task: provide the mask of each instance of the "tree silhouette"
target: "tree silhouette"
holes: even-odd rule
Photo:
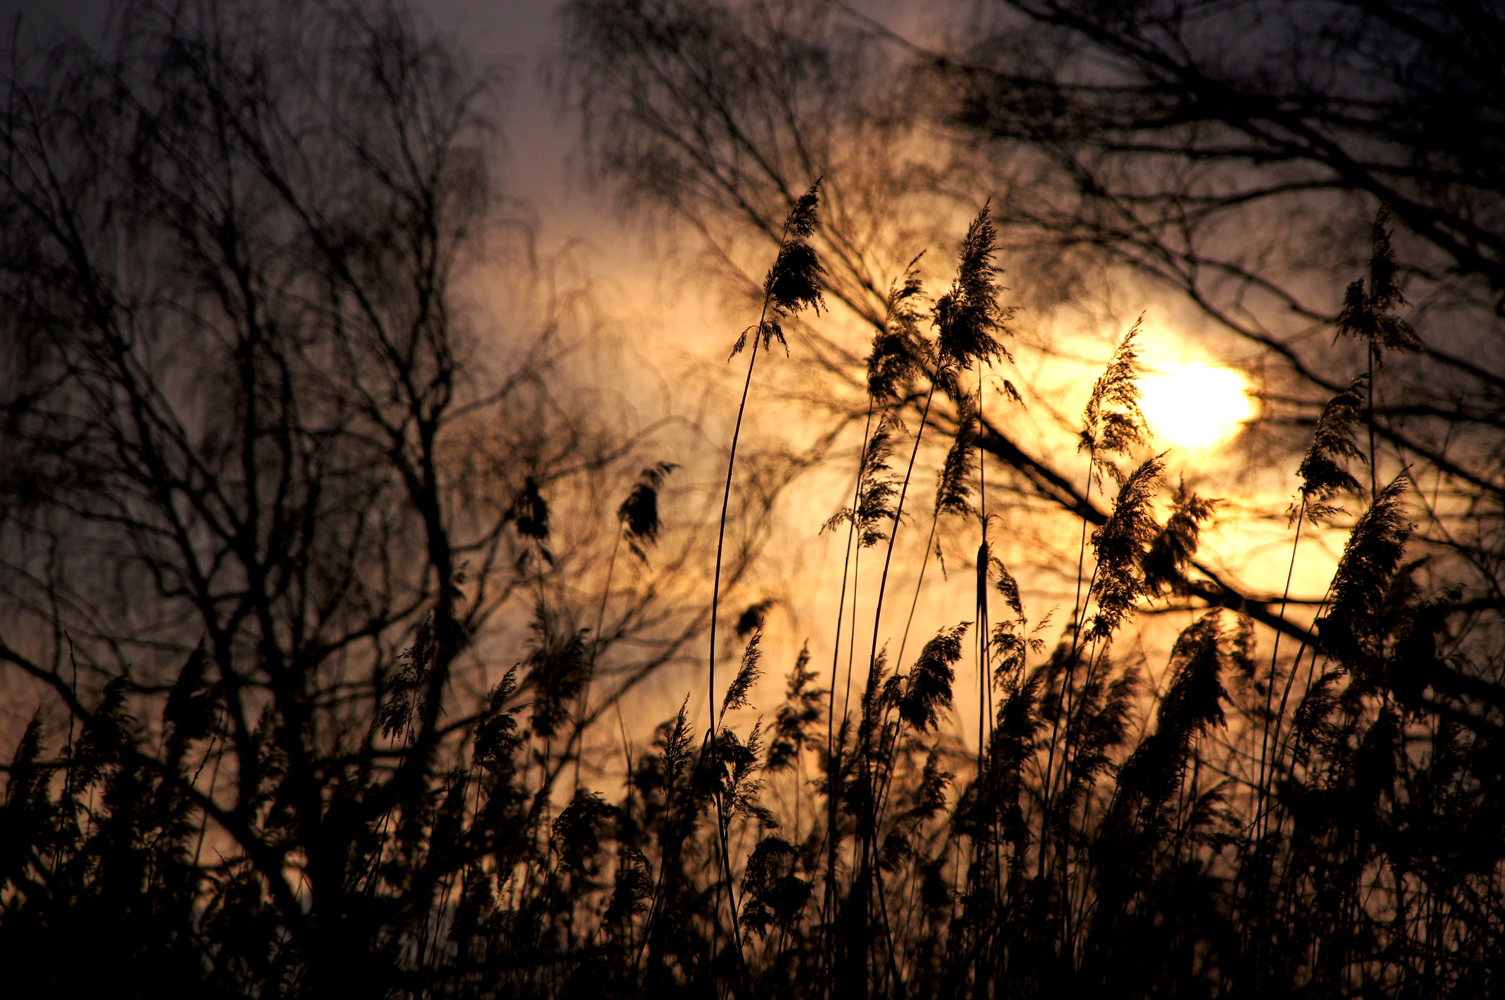
[[[488,160],[490,86],[394,7],[145,3],[122,6],[108,54],[72,42],[12,61],[6,76],[0,166],[3,429],[0,433],[0,660],[18,714],[42,704],[11,769],[4,869],[6,963],[35,988],[156,992],[145,972],[160,961],[165,984],[203,978],[231,993],[269,988],[292,975],[311,992],[377,992],[430,961],[447,899],[475,877],[484,836],[509,838],[523,854],[547,839],[552,785],[586,722],[575,702],[599,664],[594,714],[679,651],[705,620],[676,600],[674,575],[692,555],[679,532],[663,563],[672,585],[648,590],[602,578],[614,532],[641,554],[658,538],[657,498],[671,463],[637,485],[619,525],[602,493],[628,490],[652,428],[617,423],[560,364],[573,350],[565,303],[524,300],[503,332],[481,328],[464,283],[484,256],[510,251]],[[515,802],[507,776],[522,754],[542,776]],[[63,957],[80,939],[116,942],[83,967]],[[550,499],[596,518],[551,514]],[[500,685],[494,659],[519,667]]]

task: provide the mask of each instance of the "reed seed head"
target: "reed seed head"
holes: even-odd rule
[[[1005,324],[1013,311],[1001,307],[997,300],[1000,290],[997,281],[1000,271],[993,262],[996,251],[996,230],[991,220],[989,206],[985,205],[970,225],[959,252],[957,275],[950,290],[935,303],[933,314],[938,333],[938,346],[942,366],[954,366],[965,369],[978,362],[989,363],[997,359],[1013,360],[996,336],[1012,333]]]
[[[1324,406],[1317,422],[1312,443],[1297,470],[1302,482],[1300,488],[1301,504],[1291,506],[1290,517],[1293,522],[1304,506],[1308,516],[1319,519],[1342,510],[1326,503],[1339,493],[1362,494],[1363,488],[1346,467],[1349,460],[1368,461],[1355,440],[1355,433],[1365,406],[1364,392],[1368,375],[1360,375]]]
[[[1092,458],[1094,478],[1101,484],[1101,471],[1105,468],[1118,479],[1116,467],[1106,457],[1111,454],[1127,455],[1132,449],[1146,445],[1150,437],[1148,424],[1140,408],[1141,391],[1138,383],[1137,364],[1140,351],[1136,339],[1142,329],[1142,315],[1133,325],[1115,349],[1104,372],[1095,382],[1084,411],[1078,451],[1088,451]]]

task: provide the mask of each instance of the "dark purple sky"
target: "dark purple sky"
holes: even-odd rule
[[[557,45],[554,15],[560,0],[414,0],[412,7],[439,32],[441,37],[460,46],[477,65],[499,68],[507,81],[504,130],[510,155],[503,177],[510,190],[528,200],[543,218],[570,215],[573,208],[563,166],[574,132],[557,104],[540,81],[539,68],[547,53]],[[34,40],[67,31],[95,40],[115,4],[108,0],[0,0],[0,22],[7,37],[19,14],[24,38]]]

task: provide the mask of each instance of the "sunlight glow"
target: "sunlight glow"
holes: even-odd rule
[[[1209,448],[1233,436],[1255,414],[1248,380],[1236,370],[1209,364],[1187,364],[1141,379],[1141,409],[1158,439],[1165,443],[1186,448]]]

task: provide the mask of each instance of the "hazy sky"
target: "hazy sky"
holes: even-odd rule
[[[547,54],[557,46],[556,10],[562,5],[558,0],[416,0],[410,6],[435,27],[444,40],[458,44],[478,65],[496,68],[507,82],[504,131],[510,156],[502,175],[511,192],[530,201],[547,221],[556,213],[571,214],[564,165],[574,133],[559,104],[542,82],[539,69]],[[0,20],[8,34],[19,15],[24,37],[39,38],[64,30],[95,39],[115,4],[109,0],[0,0]]]

